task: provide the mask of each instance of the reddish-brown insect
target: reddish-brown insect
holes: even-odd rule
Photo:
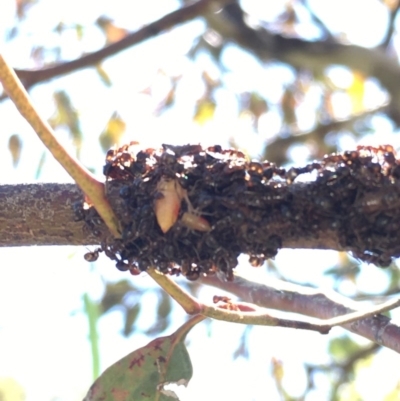
[[[184,212],[180,220],[182,224],[191,229],[194,230],[205,232],[211,231],[211,227],[207,220],[206,221],[203,217],[199,216],[192,212]]]
[[[93,251],[89,252],[88,252],[84,255],[84,259],[89,262],[93,262],[97,260],[99,256],[99,252],[103,251],[99,248]]]
[[[210,224],[203,218],[195,213],[187,194],[186,190],[182,188],[178,181],[174,179],[170,179],[162,177],[157,185],[157,196],[155,200],[154,209],[157,221],[163,233],[168,232],[171,227],[175,224],[178,218],[182,200],[185,200],[188,206],[189,212],[184,212],[180,221],[185,226],[191,229],[204,232],[207,232],[211,230]]]
[[[213,303],[223,302],[225,303],[229,303],[231,302],[231,298],[230,298],[226,296],[222,296],[214,295],[213,298]]]

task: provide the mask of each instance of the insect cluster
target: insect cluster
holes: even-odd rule
[[[218,145],[204,149],[199,145],[172,146],[163,144],[162,149],[148,149],[134,152],[134,143],[108,151],[104,170],[108,185],[118,185],[122,211],[122,239],[103,239],[101,247],[86,257],[91,261],[102,251],[115,262],[118,269],[137,274],[153,265],[166,274],[183,275],[191,281],[203,274],[209,275],[221,270],[230,281],[240,253],[248,254],[251,265],[259,266],[268,258],[274,257],[285,241],[294,241],[300,238],[316,240],[327,231],[334,232],[340,249],[351,251],[360,259],[384,266],[390,263],[392,257],[400,255],[400,239],[396,236],[400,228],[400,166],[391,147],[360,147],[355,151],[329,155],[319,162],[313,162],[301,168],[281,169],[272,163],[248,161],[242,152],[232,149],[224,150]],[[84,220],[91,231],[96,230],[92,209],[77,208],[80,214],[77,219]],[[298,177],[310,172],[313,177],[301,181]]]

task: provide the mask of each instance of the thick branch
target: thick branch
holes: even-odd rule
[[[73,209],[74,202],[83,202],[83,194],[75,184],[21,184],[17,185],[0,185],[0,246],[58,245],[95,245],[100,244],[100,239],[87,229],[84,223],[75,221],[75,215]],[[304,238],[284,240],[283,247],[294,248],[342,249],[335,238],[335,233],[326,231],[320,239],[314,241]],[[123,207],[119,193],[120,186],[116,183],[108,186],[111,205],[120,217],[123,212]],[[106,231],[104,225],[99,225],[99,229]]]
[[[75,222],[72,208],[72,204],[83,199],[82,193],[76,185],[68,184],[22,184],[18,185],[0,185],[0,246],[54,245],[77,245],[90,244],[98,242],[88,230],[84,231],[82,223]]]

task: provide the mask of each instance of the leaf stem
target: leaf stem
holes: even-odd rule
[[[112,234],[116,237],[120,237],[118,220],[111,207],[105,195],[105,191],[104,184],[96,179],[80,162],[69,154],[56,138],[54,132],[49,124],[41,118],[33,106],[28,94],[15,73],[0,53],[0,80],[4,88],[22,116],[27,120],[39,137],[55,158],[75,181],[90,200],[93,205],[106,224]]]

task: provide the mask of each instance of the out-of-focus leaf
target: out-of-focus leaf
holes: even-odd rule
[[[169,322],[169,317],[171,312],[172,306],[171,301],[171,297],[164,292],[160,292],[159,295],[157,310],[157,316],[155,324],[145,331],[147,335],[151,335],[155,333],[159,333],[165,330],[168,326]]]
[[[286,125],[290,125],[298,123],[297,122],[296,113],[295,115],[296,100],[294,90],[290,88],[287,88],[284,92],[284,93],[281,100],[281,107],[283,115],[283,120]]]
[[[78,40],[81,40],[83,37],[84,29],[82,25],[80,24],[76,24],[75,27],[75,29]]]
[[[353,382],[347,382],[349,383],[344,383],[339,387],[335,398],[334,397],[334,401],[362,401],[362,398],[357,390],[356,384]]]
[[[278,18],[278,22],[280,26],[280,28],[285,34],[292,35],[296,34],[296,28],[295,30],[296,25],[298,22],[298,17],[296,11],[291,2],[287,2],[286,4],[285,11],[281,14],[280,14]]]
[[[381,0],[386,6],[387,7],[388,7],[390,11],[394,11],[398,5],[399,1],[400,0]]]
[[[124,327],[123,331],[123,335],[127,337],[134,331],[134,324],[140,312],[140,303],[137,303],[137,304],[130,308],[126,308],[125,319]]]
[[[13,39],[18,35],[19,31],[18,26],[15,26],[10,29],[5,31],[5,40],[8,41],[12,40]]]
[[[117,305],[123,305],[122,301],[128,292],[135,290],[133,286],[128,280],[122,280],[115,283],[107,283],[105,291],[103,296],[101,300],[101,313],[105,313],[112,308]]]
[[[257,119],[263,114],[267,112],[268,110],[268,106],[264,98],[263,98],[258,94],[254,92],[253,91],[250,95],[248,108],[256,118]]]
[[[100,134],[99,139],[100,144],[104,152],[105,152],[113,146],[119,143],[126,128],[126,124],[118,114],[117,112],[114,112],[107,124],[107,125],[103,132]]]
[[[282,361],[275,358],[272,358],[272,378],[273,378],[275,382],[276,388],[280,396],[280,399],[284,401],[292,401],[294,400],[283,386],[284,370],[283,362]]]
[[[106,43],[109,44],[113,43],[122,39],[129,33],[126,29],[114,25],[113,21],[107,17],[103,16],[102,16],[97,19],[96,23],[104,33],[106,37]]]
[[[83,136],[80,127],[78,113],[75,108],[74,108],[68,95],[65,91],[58,91],[53,95],[57,110],[55,114],[49,121],[53,128],[59,126],[65,126],[69,128],[71,136],[73,140],[74,145],[77,150],[77,157],[79,158],[80,151],[83,139]]]
[[[203,71],[202,74],[202,78],[208,89],[209,90],[215,89],[217,87],[221,85],[221,84],[220,80],[215,78],[211,76],[209,72],[205,71]]]
[[[81,24],[74,24],[73,27],[68,26],[62,21],[60,21],[53,30],[59,34],[62,34],[65,30],[74,28],[77,36],[78,40],[81,40],[83,38],[84,28]]]
[[[43,46],[35,46],[31,48],[30,56],[34,62],[40,65],[41,64],[43,64],[45,58],[45,54],[46,50]]]
[[[361,270],[360,265],[352,261],[347,253],[343,252],[338,253],[339,260],[337,264],[331,268],[325,271],[324,275],[330,275],[337,279],[345,279],[349,280],[354,283],[355,283],[357,277]]]
[[[171,87],[171,88],[167,94],[164,101],[163,107],[167,107],[172,106],[175,101],[176,87],[175,85]]]
[[[338,362],[342,362],[342,361],[347,359],[350,355],[360,350],[362,347],[348,336],[344,335],[337,338],[332,339],[329,344],[329,352],[332,357]]]
[[[246,92],[241,95],[240,102],[240,118],[245,121],[251,121],[255,129],[257,129],[259,118],[268,111],[268,105],[264,98],[259,95],[258,93],[254,92]]]
[[[17,167],[20,160],[21,153],[22,149],[22,141],[19,135],[18,134],[14,134],[10,136],[8,143],[8,147],[10,151],[12,157],[13,167],[15,168]]]
[[[19,19],[23,19],[26,15],[26,13],[30,7],[36,3],[38,1],[36,0],[16,0],[16,9],[17,15]]]
[[[392,266],[385,270],[386,274],[387,274],[390,281],[389,283],[388,290],[390,292],[398,292],[400,280],[400,270],[396,267],[398,266]]]
[[[112,84],[111,80],[109,76],[101,64],[97,64],[95,67],[96,71],[98,74],[102,82],[107,86],[111,86]]]
[[[400,382],[398,382],[397,386],[384,397],[383,401],[400,401]]]
[[[46,158],[46,152],[43,152],[38,164],[35,175],[35,179],[38,179],[40,177]]]
[[[165,318],[169,316],[171,312],[172,303],[171,302],[171,297],[165,292],[164,291],[160,292],[160,296],[161,295],[159,304],[157,309],[157,313],[158,317],[163,318]]]
[[[272,364],[272,375],[275,380],[276,384],[280,386],[284,375],[284,370],[282,361],[279,360],[275,358],[272,358],[271,362]]]
[[[62,21],[61,21],[55,26],[54,31],[57,32],[59,34],[63,33],[66,27],[65,23]]]
[[[26,398],[25,393],[23,388],[15,379],[8,377],[0,377],[0,401],[24,401]]]
[[[353,79],[352,84],[348,87],[347,92],[350,98],[352,106],[352,113],[356,114],[361,112],[365,109],[364,105],[365,85],[365,76],[358,72],[353,72]]]
[[[244,329],[237,348],[234,352],[233,354],[233,358],[236,359],[241,356],[242,357],[247,359],[249,356],[248,343],[248,335],[250,331],[252,326],[246,326]]]
[[[317,111],[317,120],[324,122],[328,120],[328,121],[333,120],[335,116],[333,102],[333,93],[330,89],[326,89],[324,92],[322,99],[321,106]]]
[[[216,107],[216,106],[215,102],[209,99],[205,98],[203,98],[197,102],[194,118],[194,121],[200,125],[204,125],[207,122],[213,119]]]
[[[177,400],[177,396],[171,391],[163,389],[165,384],[173,383],[187,385],[192,376],[192,365],[186,348],[184,344],[184,340],[188,332],[199,320],[192,319],[172,335],[155,339],[147,345],[129,354],[107,369],[95,382],[91,387],[84,401],[158,401],[168,401]]]
[[[204,35],[195,41],[193,45],[187,54],[187,57],[194,60],[198,53],[204,52],[210,55],[212,59],[216,62],[221,69],[225,69],[221,62],[221,57],[224,43],[223,42],[223,37],[217,32],[209,28]]]

